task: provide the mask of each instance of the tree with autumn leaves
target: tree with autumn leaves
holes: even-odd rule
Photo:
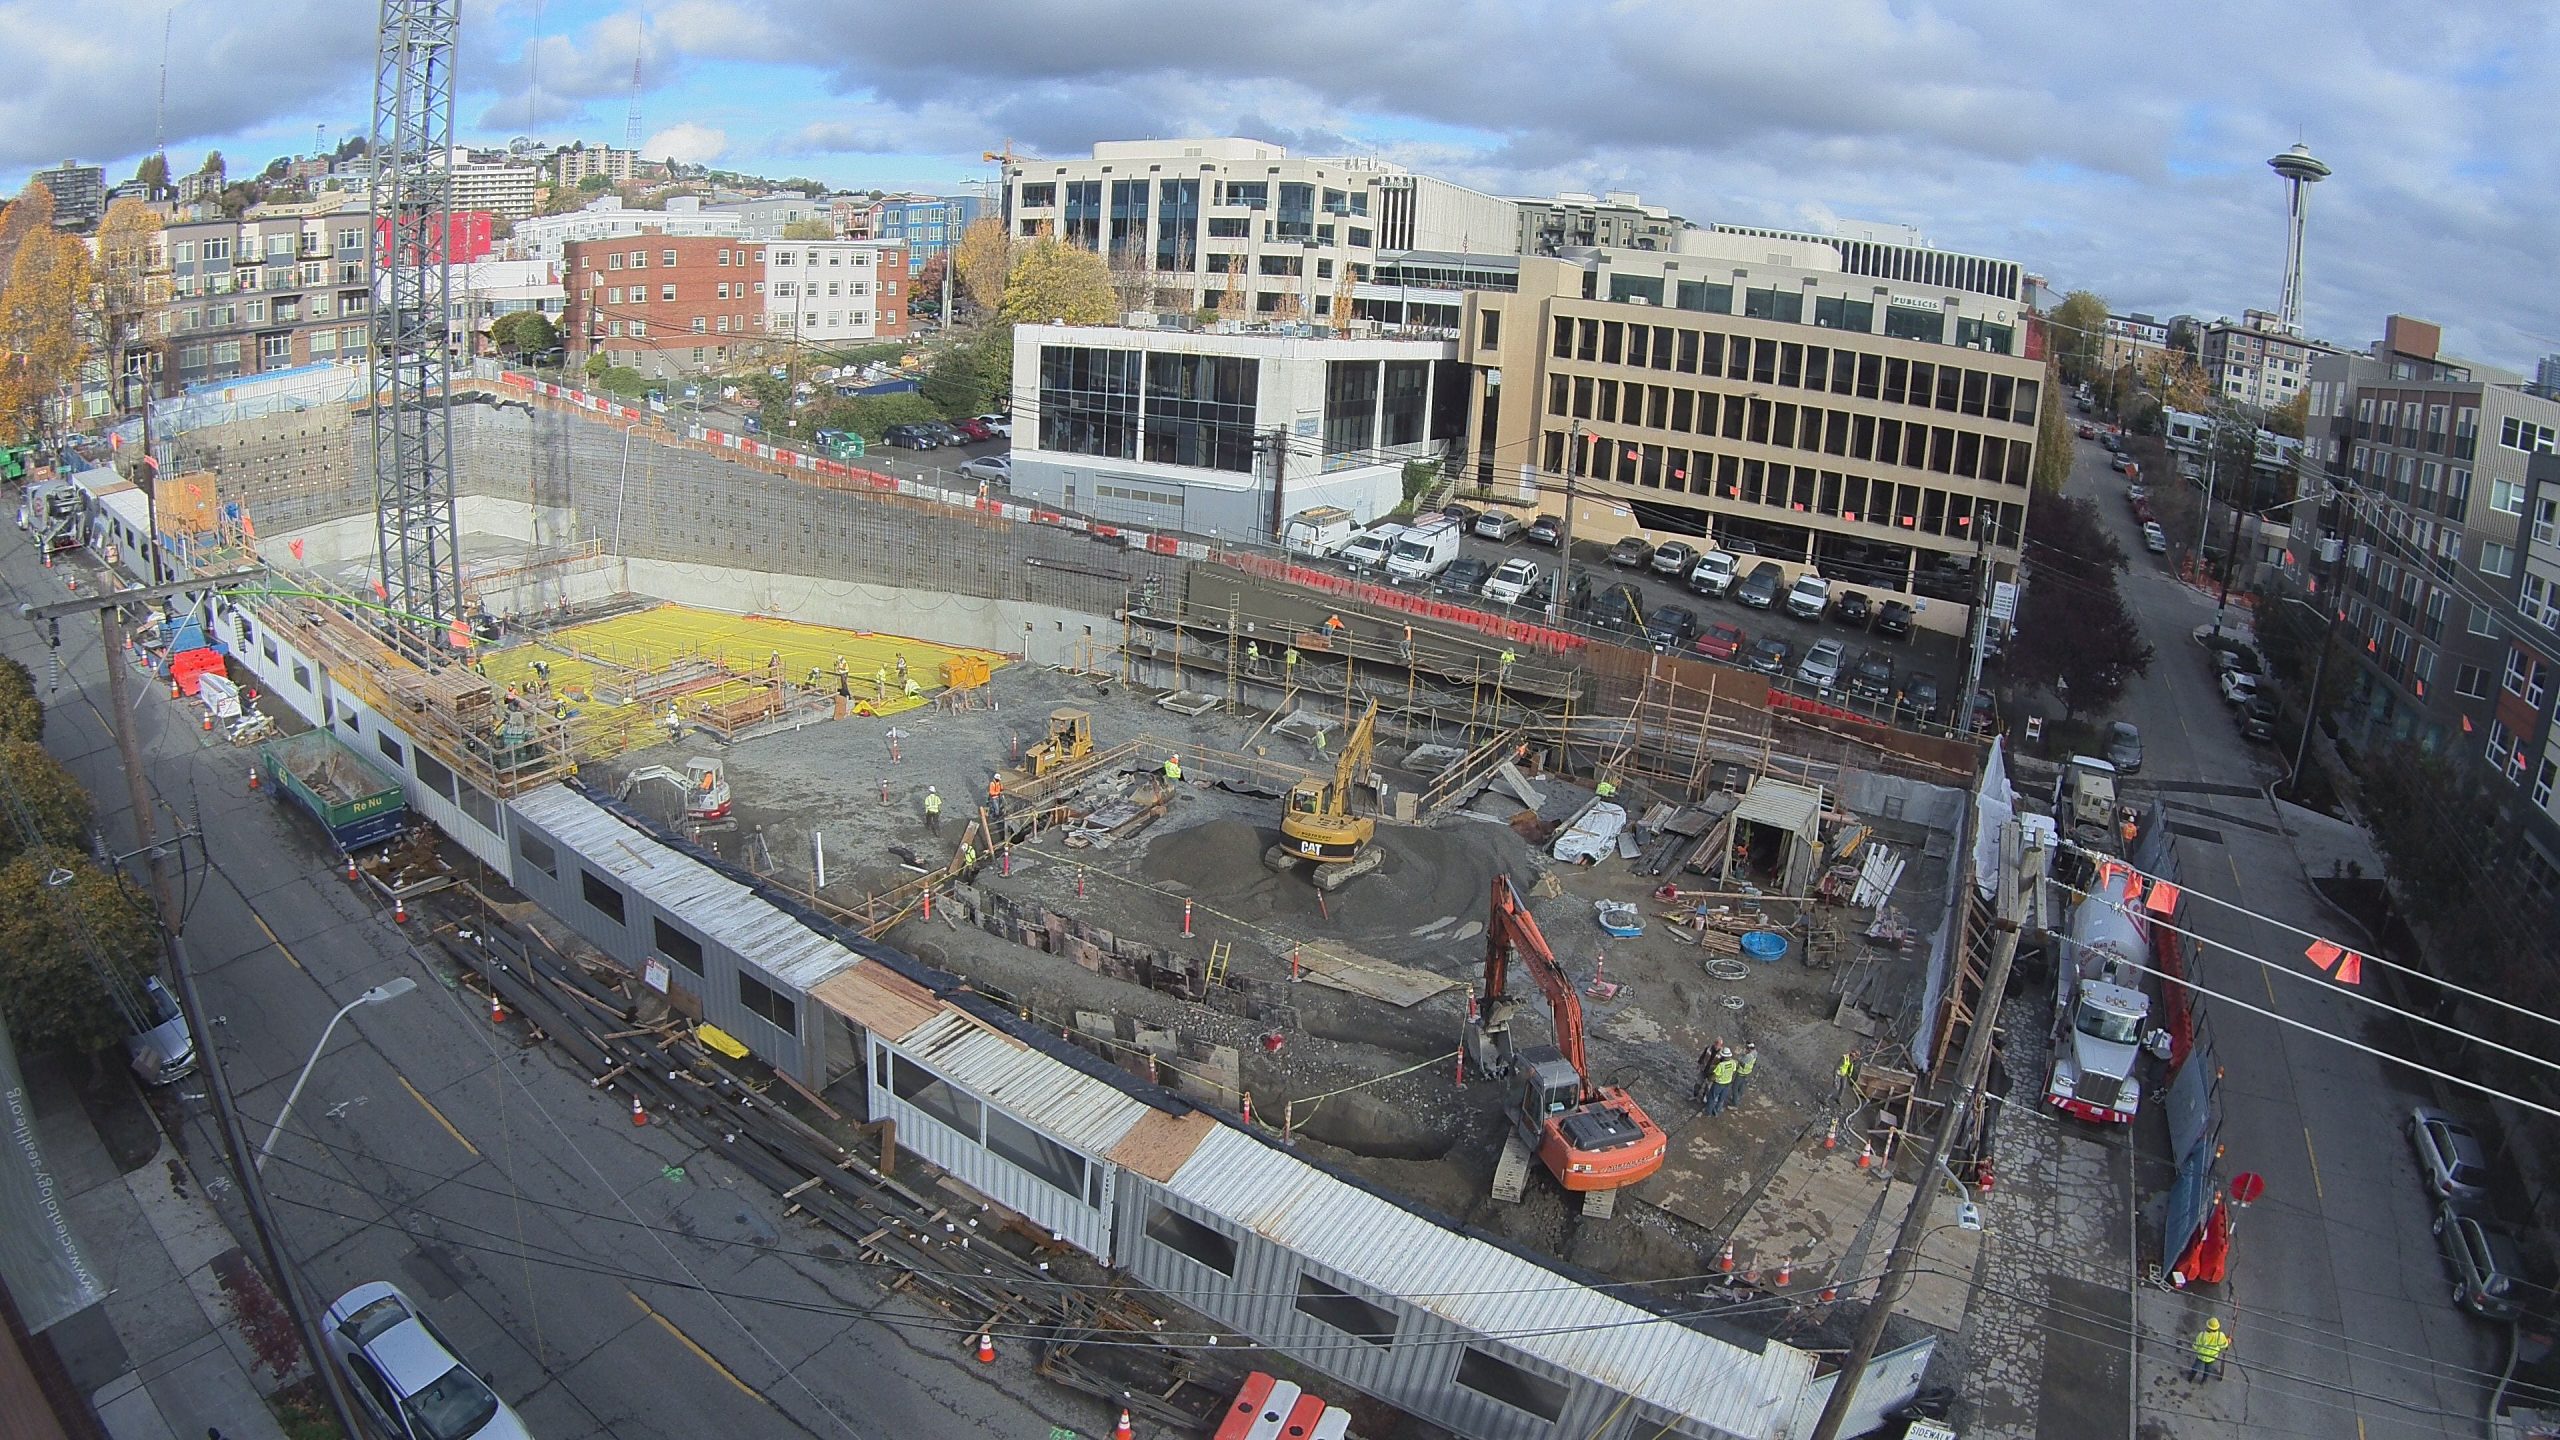
[[[48,401],[79,387],[92,361],[105,361],[110,377],[126,373],[135,352],[143,343],[143,322],[150,306],[149,279],[157,268],[161,221],[149,207],[127,198],[109,207],[91,246],[51,225],[52,195],[41,183],[31,183],[18,199],[0,208],[0,444],[44,433],[52,416]]]

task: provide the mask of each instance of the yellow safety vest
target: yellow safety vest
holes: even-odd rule
[[[1733,1080],[1737,1072],[1737,1064],[1732,1058],[1721,1060],[1713,1067],[1712,1078],[1717,1085],[1729,1085]]]
[[[1755,1072],[1757,1058],[1756,1052],[1747,1052],[1736,1061],[1736,1075],[1748,1078]]]
[[[929,815],[938,815],[942,808],[942,799],[937,792],[928,794],[924,799],[924,811]]]
[[[2218,1330],[2208,1330],[2197,1333],[2194,1343],[2194,1351],[2198,1360],[2206,1364],[2216,1364],[2232,1343],[2230,1335],[2226,1332]]]

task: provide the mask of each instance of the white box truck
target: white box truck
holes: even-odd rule
[[[1454,518],[1443,516],[1408,530],[1391,549],[1386,566],[1391,581],[1399,584],[1424,582],[1437,577],[1454,563],[1460,552],[1462,533],[1460,523]]]
[[[1340,507],[1322,506],[1299,511],[1284,522],[1282,538],[1285,552],[1293,556],[1310,559],[1329,558],[1342,550],[1351,540],[1358,528],[1350,512]]]

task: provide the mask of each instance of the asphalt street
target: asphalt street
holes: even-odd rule
[[[2401,995],[2372,969],[2352,991],[2319,974],[2303,957],[2307,940],[2285,924],[2355,946],[2361,938],[2321,902],[2305,877],[2304,855],[2336,827],[2270,801],[2263,789],[2282,774],[2283,756],[2242,739],[2193,630],[2214,618],[2215,598],[2179,582],[2160,559],[2144,553],[2118,477],[2097,445],[2078,441],[2070,493],[2090,497],[2131,559],[2124,590],[2156,658],[2112,716],[2136,722],[2145,738],[2145,768],[2127,790],[2165,802],[2189,898],[2186,922],[2209,942],[2192,966],[2197,984],[2231,998],[2206,1001],[2206,1028],[2221,1068],[2222,1178],[2247,1170],[2265,1176],[2265,1197],[2240,1217],[2227,1287],[2178,1293],[2143,1286],[2132,1291],[2141,1334],[2133,1410],[2144,1435],[2479,1436],[2489,1384],[2505,1359],[2506,1330],[2456,1310],[2404,1123],[2412,1105],[2448,1103],[2424,1076],[2331,1039],[2342,1036],[2395,1053],[2427,1054],[2404,1021],[2353,997],[2399,1002]],[[2169,1172],[2157,1099],[2148,1104],[2136,1177],[2146,1250],[2155,1252]],[[2231,1378],[2203,1389],[2182,1379],[2188,1340],[2212,1316],[2235,1334]],[[2245,1002],[2310,1027],[2306,1030],[2244,1009]],[[2130,1137],[2089,1134],[2086,1144],[2121,1144]],[[2195,897],[2228,900],[2262,920]]]
[[[415,993],[352,1013],[336,1030],[264,1172],[290,1249],[321,1304],[362,1281],[399,1283],[544,1440],[578,1437],[1042,1436],[1059,1427],[1099,1436],[1111,1422],[1098,1405],[1029,1376],[1026,1354],[979,1367],[951,1319],[887,1297],[836,1236],[781,1217],[777,1201],[670,1129],[632,1126],[626,1106],[479,1009],[437,954],[333,872],[325,837],[307,817],[247,788],[250,756],[205,732],[144,680],[132,703],[164,839],[181,821],[204,836],[187,851],[185,940],[250,1135],[263,1138],[332,1011],[392,976],[415,977]],[[49,696],[47,746],[90,789],[111,847],[132,849],[127,791],[108,729],[99,633],[93,621],[64,621],[60,689]],[[46,682],[49,657],[16,605],[60,595],[66,572],[41,570],[25,547],[0,555],[0,646]],[[200,1082],[162,1096],[177,1108],[190,1163],[241,1235],[248,1231],[222,1164]]]

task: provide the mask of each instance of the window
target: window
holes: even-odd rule
[[[619,251],[608,255],[608,269],[618,271],[625,268],[625,255]]]
[[[582,867],[581,874],[583,897],[588,906],[618,925],[625,924],[625,897],[619,889],[593,872]]]
[[[1309,1276],[1301,1274],[1295,1304],[1297,1311],[1380,1348],[1391,1347],[1397,1328],[1397,1316],[1392,1311]]]
[[[655,947],[672,962],[699,978],[704,972],[703,947],[697,938],[659,917],[652,917],[652,936]]]
[[[706,333],[706,323],[704,317],[696,316],[691,319],[691,333],[700,334]]]
[[[956,1089],[936,1073],[903,1056],[883,1051],[883,1058],[891,1064],[890,1087],[894,1094],[913,1108],[975,1141],[980,1133],[981,1108],[974,1098]]]
[[[2491,477],[2489,493],[2491,510],[2499,514],[2519,515],[2523,513],[2524,488],[2520,483],[2502,478]]]
[[[2512,547],[2491,542],[2483,542],[2477,568],[2484,574],[2501,577],[2513,576],[2515,551]]]
[[[737,978],[740,1004],[747,1010],[789,1034],[797,1034],[797,1006],[794,1000],[752,976],[740,972]]]
[[[390,733],[377,733],[377,746],[380,752],[397,766],[405,769],[405,756],[403,747]]]
[[[1553,1423],[1561,1418],[1567,1391],[1562,1384],[1530,1372],[1473,1346],[1463,1347],[1455,1379],[1460,1386]]]
[[[311,673],[307,665],[297,660],[291,668],[295,685],[307,691],[311,689]]]
[[[1235,1272],[1238,1254],[1236,1240],[1219,1231],[1158,1204],[1144,1226],[1144,1235],[1160,1245],[1231,1278]]]
[[[520,831],[517,837],[517,853],[532,867],[556,879],[558,875],[556,851],[548,842],[529,833]]]
[[[2549,453],[2560,447],[2560,428],[2539,425],[2511,416],[2502,421],[2501,443],[2508,448],[2528,452],[2539,451]]]
[[[660,300],[667,302],[674,302],[677,298],[676,286],[672,284],[663,284],[661,288]],[[724,292],[722,298],[726,298],[724,286]]]
[[[662,256],[662,264],[667,267],[675,267],[678,263],[678,252],[672,249],[668,249],[661,252]]]
[[[987,1111],[984,1142],[989,1150],[1044,1183],[1081,1202],[1087,1194],[1087,1161],[1083,1156],[1022,1124],[1001,1110]]]

